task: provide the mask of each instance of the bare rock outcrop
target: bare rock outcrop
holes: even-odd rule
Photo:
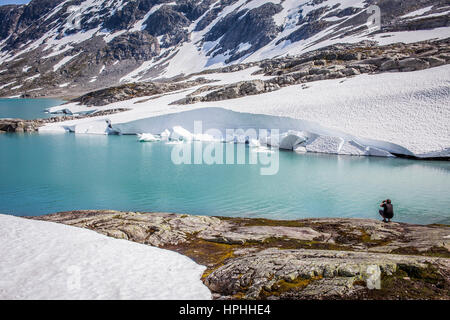
[[[367,219],[351,219],[335,218],[282,221],[258,219],[217,217],[162,213],[121,212],[111,211],[75,211],[60,213],[31,218],[91,229],[106,235],[177,251],[208,267],[203,276],[203,281],[211,290],[216,299],[423,299],[450,299],[450,227],[445,225],[414,225],[402,223],[388,223]]]
[[[450,52],[449,39],[437,41],[428,41],[410,44],[404,44],[400,43],[383,46],[377,46],[373,43],[363,42],[353,45],[334,45],[295,57],[286,57],[266,60],[258,63],[260,69],[254,74],[262,74],[272,78],[264,80],[257,80],[243,81],[219,87],[209,87],[204,90],[198,90],[182,99],[173,102],[172,104],[191,104],[203,102],[227,100],[252,95],[256,95],[277,90],[283,87],[316,81],[349,77],[361,74],[369,74],[385,72],[407,72],[426,69],[450,63],[449,56]],[[253,64],[241,65],[239,70],[255,65]],[[215,72],[224,72],[223,69],[216,69]],[[205,91],[210,93],[199,95]],[[214,71],[209,69],[208,73]]]
[[[4,132],[15,133],[22,133],[24,132],[29,133],[38,131],[38,129],[46,124],[78,119],[94,117],[109,115],[130,110],[125,108],[115,108],[117,109],[112,109],[97,111],[89,114],[71,115],[58,116],[54,117],[40,119],[26,120],[20,119],[0,118],[0,133],[6,133]]]

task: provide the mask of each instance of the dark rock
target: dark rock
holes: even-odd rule
[[[383,71],[388,71],[396,69],[400,68],[399,67],[398,61],[397,61],[393,59],[390,59],[384,62],[380,65],[380,69]]]
[[[438,66],[443,65],[446,63],[446,60],[442,59],[432,56],[430,57],[425,57],[424,60],[428,62],[430,66],[430,67],[434,67]]]
[[[160,48],[157,39],[146,32],[135,32],[132,33],[121,35],[113,39],[105,48],[101,49],[97,55],[97,60],[101,61],[106,60],[119,60],[134,59],[143,61],[148,60],[160,53]]]
[[[187,40],[188,36],[186,31],[183,28],[188,26],[190,24],[190,20],[181,13],[174,10],[169,6],[163,6],[149,17],[147,21],[145,22],[146,26],[145,30],[155,37],[163,35],[165,36],[163,39],[164,43],[163,47],[171,46],[175,45],[184,40]]]
[[[413,58],[409,58],[398,61],[398,63],[399,67],[404,71],[410,71],[421,70],[425,69],[429,67],[429,63],[428,62],[421,59]]]
[[[0,6],[0,21],[3,21],[0,25],[0,40],[7,38],[14,30],[20,18],[23,13],[23,6],[13,5],[7,5],[3,6]]]
[[[277,4],[270,3],[266,3],[261,6],[248,11],[241,11],[237,13],[231,13],[215,25],[205,36],[205,41],[214,41],[221,38],[217,47],[212,49],[215,55],[227,52],[229,49],[232,53],[226,62],[230,62],[239,58],[249,51],[254,51],[262,47],[272,41],[280,31],[273,20],[274,15],[282,10],[282,6]],[[246,50],[238,52],[237,49],[242,43],[248,43],[252,46]]]

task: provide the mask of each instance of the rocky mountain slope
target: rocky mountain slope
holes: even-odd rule
[[[402,41],[411,42],[449,36],[449,6],[446,0],[407,1],[403,0],[274,0],[270,1],[254,0],[118,0],[33,0],[27,5],[14,5],[0,6],[0,96],[31,95],[68,95],[75,96],[92,90],[129,82],[169,78],[233,64],[254,62],[281,56],[296,55],[336,43],[353,43],[368,39],[383,44]],[[366,9],[375,4],[379,6],[381,14],[381,30],[367,29],[367,20],[374,13]]]

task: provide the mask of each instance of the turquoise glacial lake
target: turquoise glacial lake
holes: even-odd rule
[[[0,98],[0,118],[18,118],[27,120],[39,118],[47,118],[55,115],[53,115],[44,112],[44,109],[58,105],[63,103],[63,100],[51,99],[14,99]]]
[[[160,211],[195,214],[290,219],[313,217],[339,217],[378,218],[379,201],[390,197],[395,207],[395,220],[420,224],[439,223],[450,224],[450,162],[342,156],[314,154],[300,154],[279,151],[279,170],[277,174],[268,176],[260,175],[261,165],[242,164],[238,165],[206,165],[174,164],[171,160],[172,149],[176,146],[162,143],[139,143],[135,136],[108,136],[61,134],[0,134],[0,213],[30,216],[77,209],[111,209],[137,211]],[[246,148],[246,153],[253,152]]]

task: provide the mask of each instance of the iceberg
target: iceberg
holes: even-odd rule
[[[160,135],[161,141],[169,141],[170,135],[170,131],[167,129],[165,129]]]
[[[194,137],[192,133],[180,126],[174,126],[170,135],[170,140],[179,141],[183,141],[188,142],[192,141]]]
[[[255,139],[250,139],[249,142],[249,147],[253,147],[257,148],[261,147],[261,144],[259,140]]]
[[[193,140],[197,141],[208,142],[220,142],[221,140],[222,139],[218,139],[211,135],[207,134],[196,134],[194,135],[193,136]]]
[[[141,134],[138,134],[138,141],[141,142],[153,142],[160,141],[162,140],[158,137],[157,137],[150,133],[145,133]]]

